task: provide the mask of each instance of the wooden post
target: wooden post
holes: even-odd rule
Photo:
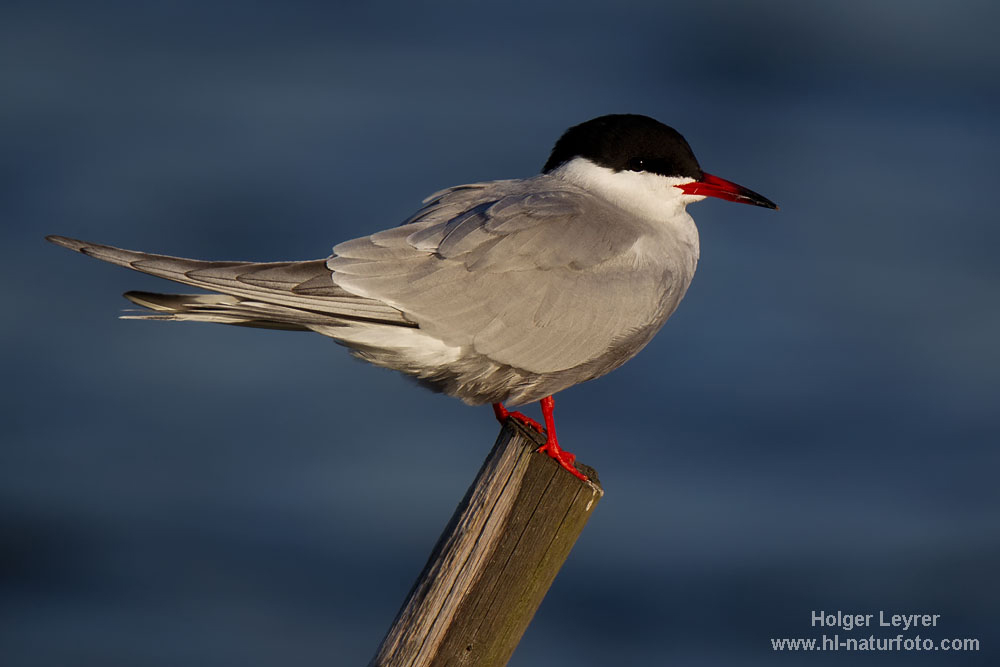
[[[586,466],[578,466],[593,482],[583,482],[563,469],[547,455],[535,452],[541,441],[538,435],[510,419],[501,431],[496,444],[438,542],[370,665],[376,667],[415,667],[452,665],[505,666],[602,494],[595,471]]]

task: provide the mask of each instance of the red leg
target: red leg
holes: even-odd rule
[[[557,441],[553,415],[554,407],[554,399],[550,396],[543,398],[540,402],[546,427],[547,440],[545,444],[540,447],[538,451],[546,453],[553,458],[565,469],[582,480],[587,481],[587,477],[581,473],[574,467],[575,455],[561,448]]]
[[[517,411],[513,412],[508,411],[501,402],[492,404],[496,418],[502,425],[508,418],[512,418],[521,423],[541,433],[545,432],[541,424],[536,421]]]
[[[557,441],[554,423],[554,399],[550,396],[541,399],[540,403],[545,423],[544,430],[541,424],[519,412],[510,412],[500,403],[492,404],[496,418],[500,423],[504,423],[508,418],[512,418],[534,429],[540,433],[546,433],[546,443],[540,447],[537,451],[546,453],[560,464],[565,469],[582,480],[587,481],[587,477],[581,473],[574,467],[575,455],[561,448]]]

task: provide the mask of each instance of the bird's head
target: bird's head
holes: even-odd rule
[[[761,195],[744,187],[703,171],[684,137],[674,129],[646,116],[629,114],[617,114],[598,117],[568,129],[556,143],[542,171],[561,175],[583,187],[603,195],[627,207],[669,212],[673,209],[710,197],[775,209],[777,205]]]

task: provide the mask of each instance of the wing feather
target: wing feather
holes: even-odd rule
[[[347,291],[392,305],[444,344],[467,348],[498,363],[535,373],[550,373],[580,366],[610,353],[618,342],[634,338],[643,327],[659,327],[671,306],[663,301],[663,280],[670,280],[674,268],[664,265],[661,271],[636,271],[632,249],[645,231],[638,223],[632,224],[609,205],[560,180],[543,176],[527,181],[497,183],[437,193],[408,225],[336,246],[327,264],[333,270],[335,282]]]
[[[57,236],[49,236],[49,240],[59,245],[107,262],[177,282],[230,295],[249,302],[259,302],[336,317],[360,318],[407,326],[414,326],[400,311],[377,300],[363,299],[334,284],[324,260],[262,263],[203,261],[139,252]]]
[[[367,360],[406,372],[470,402],[535,399],[614,368],[641,348],[675,308],[692,277],[697,254],[664,245],[678,242],[651,230],[648,222],[622,215],[619,209],[555,176],[543,175],[527,180],[471,184],[437,192],[402,226],[338,244],[328,259],[303,262],[210,262],[137,252],[60,237],[49,237],[52,242],[105,261],[221,294],[213,295],[162,295],[130,292],[129,299],[153,311],[140,318],[193,320],[288,329],[310,329],[338,339]]]

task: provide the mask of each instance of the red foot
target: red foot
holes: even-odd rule
[[[513,412],[508,411],[501,402],[492,404],[496,418],[502,425],[508,418],[512,418],[528,427],[533,429],[540,433],[544,433],[545,431],[542,425],[538,422],[517,411]]]
[[[553,413],[554,409],[554,402],[551,396],[543,398],[540,402],[546,426],[544,430],[539,423],[518,412],[510,412],[500,403],[492,404],[497,419],[502,423],[509,418],[513,418],[518,421],[533,428],[540,433],[546,433],[546,443],[540,447],[537,451],[546,453],[560,464],[559,465],[583,481],[588,481],[587,477],[577,470],[574,465],[575,455],[561,448],[558,443],[555,430]]]

